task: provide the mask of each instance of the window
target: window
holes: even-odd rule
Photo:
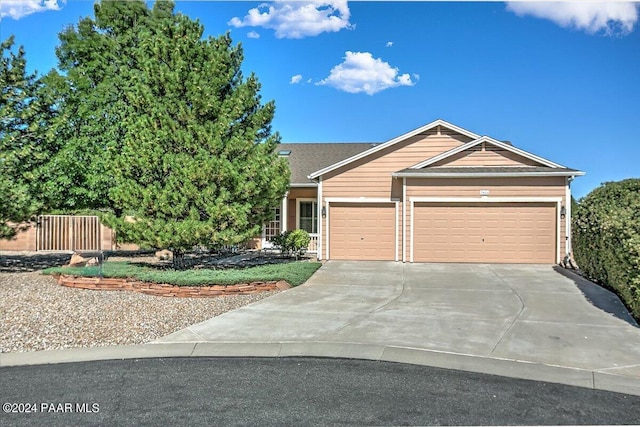
[[[317,202],[313,200],[298,200],[298,228],[306,231],[309,233],[317,233],[318,222],[317,219]]]
[[[281,226],[281,217],[280,208],[274,208],[274,216],[272,220],[266,223],[265,228],[265,240],[268,242],[272,238],[280,234]]]

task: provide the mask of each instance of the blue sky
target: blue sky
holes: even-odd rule
[[[347,2],[343,0],[322,0],[311,3],[293,2],[177,1],[176,10],[202,22],[206,35],[216,36],[230,30],[233,40],[242,44],[245,52],[244,73],[255,72],[261,81],[264,100],[275,99],[277,112],[273,125],[285,142],[383,142],[439,118],[479,134],[513,142],[518,147],[588,174],[573,181],[574,196],[582,197],[602,182],[640,176],[640,31],[637,25],[640,3],[410,2]],[[17,44],[25,46],[29,68],[45,72],[57,65],[54,51],[60,30],[93,13],[93,1],[55,0],[1,0],[1,39],[15,33]]]

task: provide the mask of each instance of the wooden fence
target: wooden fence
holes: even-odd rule
[[[89,251],[101,250],[101,228],[98,216],[79,216],[57,215],[39,215],[37,222],[37,251],[76,251],[78,250]]]

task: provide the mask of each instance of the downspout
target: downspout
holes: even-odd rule
[[[322,201],[323,198],[322,193],[322,177],[318,177],[317,198],[317,213],[318,223],[317,250],[317,258],[320,262],[323,259],[322,254],[323,247],[322,243],[323,221],[322,212],[323,208]]]
[[[566,234],[565,251],[564,266],[570,266],[571,268],[575,268],[571,260],[572,256],[572,229],[571,225],[572,211],[571,207],[572,203],[571,192],[571,183],[575,176],[567,177],[566,193],[565,198],[565,228]]]
[[[406,177],[403,177],[402,192],[402,262],[405,263],[406,261]]]

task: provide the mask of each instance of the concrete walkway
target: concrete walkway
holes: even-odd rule
[[[615,295],[571,273],[549,266],[456,264],[405,264],[389,262],[344,262],[332,261],[327,263],[304,285],[187,328],[165,337],[150,345],[121,347],[122,357],[185,356],[309,356],[346,357],[419,364],[567,384],[640,395],[640,330]],[[102,350],[86,348],[83,360],[103,359],[106,352],[118,358],[118,347]],[[60,351],[58,361],[73,359],[73,351]],[[11,355],[0,355],[0,365],[12,364]],[[38,355],[29,357],[37,364]]]

